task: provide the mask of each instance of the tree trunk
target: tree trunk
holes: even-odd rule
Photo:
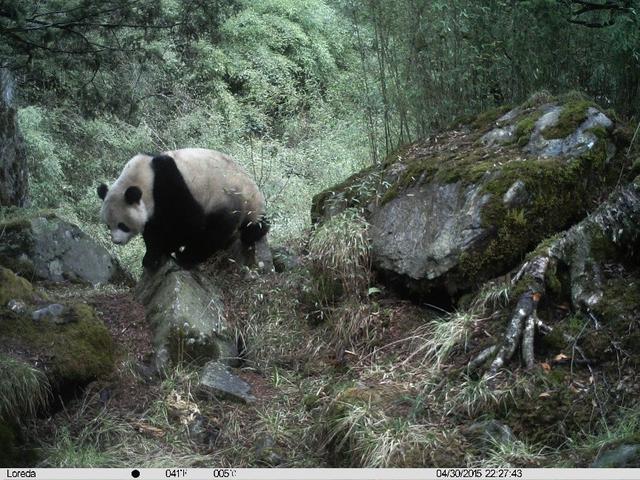
[[[25,150],[21,135],[19,134],[16,117],[16,111],[13,105],[14,83],[11,73],[5,68],[0,68],[0,206],[26,206],[28,199],[28,174]]]

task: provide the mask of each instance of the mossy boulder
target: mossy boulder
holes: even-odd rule
[[[371,224],[371,246],[374,266],[390,284],[421,298],[445,294],[448,298],[458,296],[490,278],[506,273],[520,263],[527,253],[545,238],[567,228],[584,217],[610,189],[619,177],[622,158],[617,153],[616,123],[592,102],[578,95],[531,101],[505,112],[503,108],[482,115],[469,126],[463,126],[404,147],[381,164],[358,173],[342,184],[315,195],[312,208],[312,220],[320,222],[347,208],[360,208]]]
[[[3,308],[0,312],[0,341],[6,345],[11,345],[10,352],[26,358],[37,359],[36,363],[44,372],[52,386],[63,385],[81,385],[110,373],[114,365],[115,351],[110,334],[105,326],[97,317],[92,307],[81,303],[65,305],[63,315],[66,323],[57,323],[44,320],[34,321],[29,314],[18,314]]]
[[[25,442],[21,432],[25,420],[47,411],[54,399],[65,399],[93,380],[105,378],[112,372],[116,357],[116,350],[109,331],[96,314],[92,307],[84,303],[52,300],[53,293],[42,290],[42,286],[35,288],[29,281],[6,268],[0,266],[0,446],[0,464],[8,466],[20,466],[33,461],[33,452]],[[44,316],[43,311],[56,312]]]
[[[24,211],[24,215],[15,216],[0,223],[0,230],[4,234],[0,246],[0,263],[27,277],[57,282],[68,280],[94,284],[128,281],[128,278],[117,262],[104,247],[100,246],[77,227],[48,212],[37,213]]]
[[[183,362],[195,362],[203,364],[210,360],[223,360],[233,365],[237,354],[235,343],[231,340],[224,313],[224,307],[220,293],[210,279],[194,271],[186,271],[179,268],[173,261],[169,260],[154,273],[145,272],[137,288],[137,295],[145,308],[147,320],[153,332],[153,342],[155,350],[157,369],[163,370],[170,366]]]

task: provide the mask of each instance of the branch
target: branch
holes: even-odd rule
[[[615,24],[617,15],[625,13],[630,14],[634,12],[631,6],[631,0],[607,0],[602,3],[594,1],[582,0],[564,0],[563,3],[567,4],[571,10],[571,18],[568,19],[569,23],[575,24],[591,28],[603,28],[611,26]],[[580,19],[581,16],[596,12],[608,12],[608,20],[588,20]],[[580,7],[574,10],[573,7]]]

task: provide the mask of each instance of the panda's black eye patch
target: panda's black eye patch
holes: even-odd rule
[[[130,228],[125,225],[124,223],[120,223],[117,225],[120,230],[126,233],[130,232]]]

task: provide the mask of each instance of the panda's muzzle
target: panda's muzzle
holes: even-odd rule
[[[119,230],[116,230],[111,232],[111,236],[112,242],[119,245],[122,245],[127,244],[131,237],[131,233],[126,233]]]

